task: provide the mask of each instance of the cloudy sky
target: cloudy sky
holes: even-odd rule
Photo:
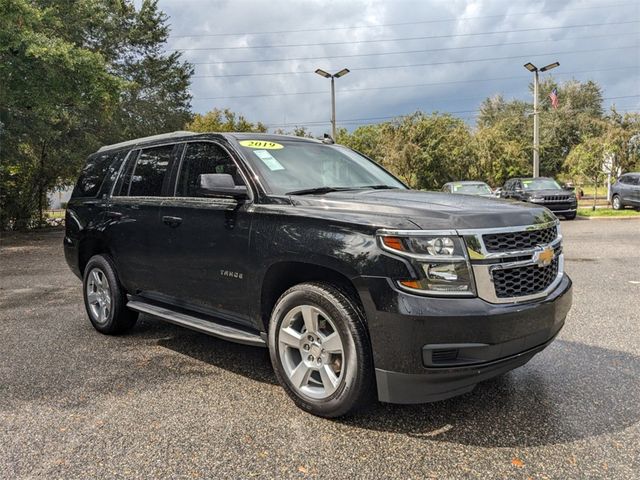
[[[352,72],[336,81],[338,125],[350,128],[421,110],[451,112],[472,123],[480,103],[485,97],[499,93],[508,98],[530,99],[528,84],[532,77],[522,66],[529,60],[540,67],[558,60],[562,65],[551,73],[557,79],[597,80],[604,89],[605,105],[615,104],[621,111],[640,110],[640,0],[574,0],[537,2],[517,0],[362,0],[339,1],[247,0],[160,0],[160,7],[169,15],[172,32],[167,49],[184,50],[184,57],[196,65],[192,83],[193,111],[202,113],[214,108],[228,107],[254,121],[263,121],[273,128],[292,129],[294,125],[308,126],[316,135],[330,130],[330,81],[313,73],[317,67],[334,73],[347,66]]]

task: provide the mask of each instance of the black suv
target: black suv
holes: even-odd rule
[[[303,138],[254,134],[198,134],[179,132],[104,147],[89,157],[68,205],[64,246],[67,263],[82,281],[87,316],[99,332],[119,334],[133,327],[139,312],[238,343],[268,347],[277,378],[299,407],[326,418],[344,415],[375,397],[384,402],[414,403],[438,400],[469,392],[476,383],[523,365],[552,341],[563,325],[571,304],[571,281],[563,270],[562,237],[557,219],[544,207],[491,199],[410,190],[376,163],[345,147]]]
[[[510,179],[506,182],[500,195],[503,198],[513,199],[533,203],[545,207],[552,211],[554,214],[562,216],[566,219],[571,220],[575,219],[577,211],[577,201],[574,191],[563,189],[554,179],[545,177],[538,177],[536,178],[514,178]]]

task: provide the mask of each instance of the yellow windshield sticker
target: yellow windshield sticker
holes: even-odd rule
[[[274,150],[283,148],[285,147],[281,144],[269,141],[259,140],[243,140],[239,142],[241,146],[250,148],[263,149],[270,149]]]

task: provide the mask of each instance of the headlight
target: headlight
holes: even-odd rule
[[[544,197],[536,197],[534,196],[529,199],[530,202],[536,203],[540,203],[544,202]]]
[[[423,294],[445,296],[449,295],[458,296],[473,296],[475,292],[469,263],[465,253],[463,240],[458,235],[436,235],[422,234],[418,235],[410,231],[387,233],[380,231],[379,236],[381,247],[386,250],[409,259],[414,267],[417,277],[413,279],[396,279],[401,288]]]

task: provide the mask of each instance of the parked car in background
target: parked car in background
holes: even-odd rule
[[[574,192],[569,190],[563,189],[553,178],[543,177],[535,178],[513,178],[508,180],[505,184],[501,193],[501,198],[513,199],[536,204],[546,207],[555,214],[570,220],[576,218],[577,206],[577,200]]]
[[[611,187],[611,202],[614,209],[619,210],[629,206],[640,207],[640,172],[633,172],[622,175]]]
[[[458,181],[456,182],[449,182],[444,185],[442,189],[443,192],[458,194],[476,195],[486,197],[490,197],[494,195],[490,187],[486,183],[479,181]]]

